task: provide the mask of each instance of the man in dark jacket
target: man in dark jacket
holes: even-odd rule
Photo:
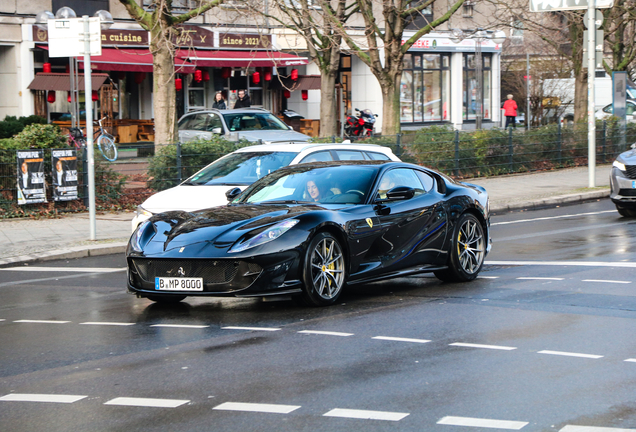
[[[238,98],[234,106],[235,109],[240,108],[249,108],[251,105],[251,103],[249,95],[246,95],[245,90],[239,90],[238,93]]]

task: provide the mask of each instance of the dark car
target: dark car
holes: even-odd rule
[[[128,288],[130,292],[154,301],[179,301],[188,296],[251,296],[297,295],[310,305],[328,305],[336,302],[346,283],[350,285],[430,271],[444,281],[469,281],[477,277],[490,246],[488,196],[485,190],[478,186],[457,182],[432,170],[406,163],[387,161],[341,161],[303,164],[280,169],[258,180],[241,193],[239,188],[227,192],[230,205],[194,212],[173,211],[155,215],[141,224],[133,234],[127,248]]]
[[[610,183],[611,189],[610,198],[615,205],[619,214],[625,217],[636,217],[636,144],[632,144],[632,149],[620,154],[613,163],[612,169],[610,173]]]

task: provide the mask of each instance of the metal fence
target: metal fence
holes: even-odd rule
[[[431,127],[394,136],[379,136],[350,141],[389,146],[402,160],[433,168],[459,179],[586,165],[588,150],[586,124],[568,126],[552,125],[527,131],[522,129],[496,129],[466,132],[455,131],[447,127]],[[95,152],[96,198],[98,209],[111,209],[134,208],[155,192],[177,185],[204,166],[239,147],[249,145],[245,142],[231,142],[217,139],[212,141],[156,146],[152,143],[120,144],[119,149],[120,159],[112,163],[103,159],[98,151]],[[33,211],[74,211],[82,208],[88,196],[85,151],[78,150],[78,165],[79,201],[17,206],[17,174],[16,151],[0,149],[0,217],[23,215]],[[636,140],[636,127],[629,126],[624,134],[614,123],[599,122],[597,128],[597,163],[610,162]],[[44,154],[47,197],[52,198],[50,149],[45,149]],[[328,142],[342,142],[341,138],[332,137],[315,141]]]

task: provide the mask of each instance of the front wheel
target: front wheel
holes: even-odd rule
[[[345,260],[342,248],[337,239],[328,233],[324,232],[318,234],[310,241],[304,261],[303,274],[304,287],[302,297],[305,303],[312,306],[323,306],[330,305],[336,302],[342,291],[345,284],[346,276]]]
[[[472,280],[476,278],[483,265],[486,251],[486,240],[483,227],[480,221],[473,215],[469,213],[465,213],[460,217],[454,230],[450,253],[448,269],[438,271],[434,272],[435,276],[444,281],[453,282],[464,282]]]
[[[106,135],[100,135],[97,140],[97,144],[99,149],[105,158],[110,161],[114,161],[117,159],[118,153],[116,146],[112,138]]]

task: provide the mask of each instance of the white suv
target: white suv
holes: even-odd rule
[[[398,157],[393,154],[390,148],[371,144],[304,144],[274,144],[250,146],[239,149],[213,162],[196,173],[179,185],[152,195],[137,208],[136,214],[132,221],[132,231],[136,229],[137,225],[157,213],[175,210],[194,211],[227,204],[226,192],[235,187],[245,188],[260,178],[282,167],[301,163],[346,160],[385,160],[400,161]]]

